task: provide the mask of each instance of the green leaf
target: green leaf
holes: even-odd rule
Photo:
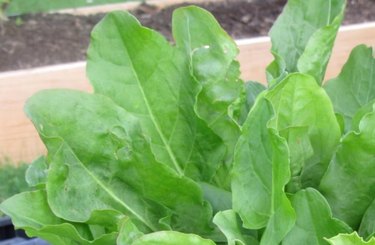
[[[239,78],[240,72],[238,63],[235,59],[238,54],[238,49],[236,44],[232,39],[220,26],[213,16],[208,12],[202,9],[191,6],[176,10],[173,14],[173,34],[178,48],[184,50],[186,56],[190,63],[191,70],[195,79],[201,84],[201,90],[197,97],[197,101],[195,106],[198,116],[207,122],[210,128],[223,139],[228,149],[227,153],[229,158],[232,158],[235,143],[239,135],[239,127],[229,114],[229,108],[232,103],[239,98],[243,88],[243,83]]]
[[[47,169],[48,169],[45,157],[41,156],[33,161],[28,168],[26,172],[26,176],[25,177],[27,182],[29,186],[34,187],[36,186],[45,184],[47,175]]]
[[[339,15],[328,25],[324,27],[317,30],[310,38],[307,44],[303,53],[299,58],[297,65],[298,71],[302,73],[308,74],[314,77],[319,84],[322,84],[326,71],[327,66],[331,55],[336,36],[344,16],[344,6],[345,0],[341,1],[336,1],[337,2],[341,2],[341,11]],[[336,0],[331,0],[333,2]]]
[[[211,204],[214,213],[225,210],[230,209],[232,204],[232,196],[231,192],[222,189],[210,184],[204,182],[200,182],[197,184],[199,184],[203,192],[204,198]]]
[[[262,84],[254,81],[248,81],[244,83],[245,89],[245,90],[241,95],[241,97],[238,102],[233,105],[233,107],[238,107],[235,111],[234,117],[241,126],[245,121],[259,94],[267,88]]]
[[[266,125],[273,115],[273,110],[270,104],[263,98],[259,98],[253,108],[250,112],[248,117],[243,126],[242,133],[236,146],[235,157],[232,173],[232,186],[233,208],[240,216],[243,221],[246,228],[253,229],[259,229],[266,226],[270,215],[271,206],[272,178],[272,147],[270,142],[269,133]]]
[[[101,213],[94,213],[87,221],[87,222],[95,225],[98,220],[98,215],[100,215],[99,221],[104,225],[103,218],[110,219],[111,226],[109,226],[107,222],[105,227],[109,233],[104,232],[95,238],[95,235],[87,224],[71,223],[57,217],[53,214],[47,202],[46,193],[43,191],[40,190],[32,192],[26,192],[16,195],[2,203],[0,208],[3,212],[12,217],[12,222],[16,227],[24,229],[30,237],[37,236],[52,243],[57,245],[76,244],[88,245],[89,244],[101,245],[110,244],[115,244],[118,233],[114,230],[109,228],[114,225],[117,228],[116,224],[124,217],[112,211],[103,211]]]
[[[168,165],[179,175],[185,175],[197,180],[202,180],[210,182],[225,154],[225,149],[219,137],[194,113],[194,107],[200,87],[191,74],[189,68],[190,62],[182,51],[168,43],[166,39],[156,32],[144,27],[129,13],[115,12],[109,14],[94,28],[88,53],[87,73],[96,93],[105,95],[139,119],[145,135],[151,139],[152,150],[157,160]]]
[[[237,106],[233,106],[239,99],[244,89],[244,84],[239,78],[240,75],[239,64],[236,60],[238,53],[238,49],[236,44],[232,39],[221,27],[212,15],[207,11],[197,7],[190,6],[188,7],[180,8],[173,13],[172,23],[174,36],[177,48],[181,49],[185,55],[185,59],[189,61],[191,72],[194,78],[199,84],[200,91],[197,95],[194,109],[197,115],[206,122],[209,127],[221,138],[226,148],[225,165],[221,165],[216,174],[213,183],[222,188],[228,190],[230,189],[230,180],[227,173],[233,160],[234,148],[240,133],[240,128],[233,116],[236,112]]]
[[[363,216],[359,230],[359,233],[362,237],[369,238],[373,236],[375,236],[375,198],[372,203],[367,209],[364,215]]]
[[[362,119],[359,126],[359,132],[350,132],[341,140],[341,144],[338,149],[320,185],[320,190],[329,202],[333,212],[334,216],[339,218],[349,224],[352,228],[357,229],[366,210],[375,198],[375,193],[374,189],[375,183],[375,160],[374,156],[375,148],[375,111],[365,115]]]
[[[286,140],[278,135],[277,131],[270,127],[270,136],[272,147],[272,152],[273,156],[272,161],[272,188],[271,211],[271,215],[260,242],[261,245],[275,244],[279,244],[281,241],[294,225],[296,218],[295,212],[290,203],[284,190],[286,185],[290,179],[290,168],[289,153]]]
[[[115,172],[106,178],[114,178],[114,181],[105,181],[104,176],[99,176],[94,171],[93,167],[86,167],[84,162],[79,159],[68,145],[62,144],[59,151],[56,152],[52,161],[47,184],[48,199],[51,209],[59,216],[65,219],[78,222],[84,222],[88,215],[95,210],[106,209],[112,209],[117,210],[127,215],[133,219],[136,224],[140,226],[142,230],[149,231],[149,230],[167,229],[167,227],[159,224],[159,219],[168,215],[166,209],[154,203],[145,200],[135,191],[129,188],[114,188],[127,185],[122,179],[117,180]],[[109,167],[115,168],[113,165]],[[147,205],[146,209],[143,207]]]
[[[288,245],[301,244],[322,245],[327,243],[323,238],[333,236],[339,233],[350,232],[351,230],[345,223],[337,219],[333,218],[329,205],[323,196],[316,190],[312,188],[308,188],[298,192],[291,197],[291,201],[296,213],[297,217],[296,223],[292,230],[287,235],[282,244]]]
[[[375,245],[375,237],[372,238],[368,241],[364,241],[363,238],[359,237],[357,233],[358,232],[354,232],[350,234],[340,234],[336,236],[329,239],[325,239],[332,245]]]
[[[291,168],[292,178],[293,186],[308,187],[317,187],[322,177],[325,172],[338,144],[341,134],[340,127],[337,121],[329,98],[325,92],[316,82],[314,78],[308,75],[295,73],[288,76],[265,95],[272,103],[273,107],[276,108],[275,115],[274,125],[280,133],[288,142],[289,150],[291,158]]]
[[[345,0],[317,0],[313,1],[297,0],[289,0],[282,13],[277,19],[270,32],[272,44],[272,51],[275,57],[275,61],[268,67],[269,83],[273,84],[281,76],[285,73],[300,72],[308,74],[314,77],[319,84],[321,84],[325,73],[326,67],[330,57],[337,32],[343,18],[345,6]]]
[[[134,241],[144,235],[143,233],[139,231],[137,227],[132,223],[130,219],[125,219],[120,228],[119,236],[118,236],[116,245],[129,245],[133,244]]]
[[[48,199],[52,210],[59,216],[68,220],[80,222],[87,220],[91,212],[102,209],[114,209],[126,214],[143,231],[166,229],[172,229],[189,232],[204,233],[211,231],[211,208],[203,199],[203,195],[198,185],[188,178],[178,175],[166,165],[155,160],[149,143],[144,137],[137,120],[104,96],[94,95],[66,90],[56,91],[52,90],[39,93],[31,98],[27,104],[26,111],[41,135],[51,155],[51,162],[47,184]]]
[[[353,118],[359,109],[367,105],[375,99],[375,80],[375,60],[372,48],[364,45],[360,45],[353,49],[348,60],[345,64],[339,76],[327,82],[324,87],[331,99],[336,113],[340,113],[344,118],[346,123],[345,128],[347,133],[352,128],[351,124]]]
[[[374,107],[375,107],[375,100],[372,100],[367,104],[359,109],[357,111],[354,115],[352,119],[351,126],[351,130],[354,131],[359,131],[359,126],[362,119],[366,114],[372,112]]]
[[[288,73],[284,59],[274,51],[271,50],[272,56],[273,54],[274,59],[266,68],[266,76],[268,83],[270,87],[278,83],[284,79],[288,74]],[[273,41],[272,37],[270,41]]]
[[[306,161],[314,155],[314,150],[311,144],[309,134],[309,126],[295,126],[291,127],[287,127],[279,132],[279,133],[288,139],[288,146],[290,150],[291,173],[292,177],[291,181],[288,183],[287,188],[288,192],[294,193],[303,188],[301,173],[305,165],[305,161]]]
[[[242,134],[236,146],[235,161],[233,166],[232,179],[233,209],[238,212],[244,223],[244,228],[255,229],[266,228],[261,244],[278,244],[294,224],[294,213],[288,200],[283,190],[289,180],[290,176],[288,157],[288,149],[285,140],[279,137],[274,129],[269,128],[267,124],[273,115],[273,111],[272,107],[261,94],[260,95],[243,126]]]
[[[257,233],[253,231],[247,230],[242,227],[242,222],[238,215],[232,210],[222,211],[217,213],[214,218],[214,222],[226,236],[229,245],[255,245],[259,244],[256,238]]]
[[[193,234],[186,234],[173,231],[161,231],[159,232],[151,233],[143,236],[136,240],[135,241],[132,245],[177,245],[175,244],[182,245],[216,245],[213,241],[205,239]]]

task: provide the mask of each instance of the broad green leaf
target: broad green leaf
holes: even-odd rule
[[[71,148],[66,144],[62,143],[58,151],[54,155],[49,173],[47,185],[48,199],[50,206],[54,213],[65,219],[78,222],[83,222],[92,211],[103,209],[112,209],[117,210],[131,217],[140,228],[145,231],[162,229],[166,229],[169,227],[159,224],[159,219],[169,215],[167,211],[164,207],[157,204],[145,200],[136,192],[129,188],[126,188],[126,182],[121,179],[118,180],[115,173],[102,173],[101,176],[94,172],[94,168],[90,166],[86,167],[84,163],[76,156]],[[115,179],[109,183],[110,178]],[[111,168],[117,168],[114,166],[108,166]],[[107,182],[104,178],[108,178]]]
[[[359,132],[349,132],[341,141],[341,143],[321,183],[320,188],[321,191],[328,201],[332,209],[334,216],[341,219],[350,225],[354,230],[359,227],[362,217],[375,198],[375,160],[374,156],[375,148],[375,111],[365,115],[362,119],[359,126]]]
[[[194,109],[198,116],[205,121],[210,128],[222,139],[226,149],[225,164],[220,166],[213,180],[216,185],[226,190],[230,190],[230,179],[227,174],[230,170],[230,166],[233,160],[234,148],[240,133],[240,128],[233,115],[237,113],[238,106],[232,106],[236,103],[240,103],[239,99],[244,90],[244,84],[239,78],[240,75],[239,64],[235,59],[238,54],[238,49],[235,42],[231,38],[220,26],[213,16],[205,10],[192,6],[177,9],[173,14],[172,23],[174,36],[177,48],[181,49],[185,55],[185,59],[189,61],[191,72],[194,78],[199,84],[200,90],[197,95]]]
[[[325,172],[337,146],[341,135],[340,127],[337,121],[329,98],[323,89],[316,82],[314,78],[308,75],[295,73],[288,76],[276,86],[268,92],[266,96],[272,103],[275,110],[276,117],[274,126],[288,142],[291,159],[291,165],[292,181],[296,181],[292,186],[309,187],[317,187],[322,177]]]
[[[373,236],[375,236],[375,198],[372,203],[367,209],[364,215],[363,216],[359,230],[359,233],[362,237],[369,238]]]
[[[190,62],[191,70],[194,77],[201,85],[201,90],[198,95],[195,109],[199,117],[206,121],[209,126],[218,135],[222,138],[227,148],[227,158],[231,161],[234,150],[234,146],[239,136],[240,131],[238,125],[229,114],[229,108],[233,102],[239,98],[244,86],[242,81],[239,78],[240,72],[238,63],[235,59],[238,54],[238,49],[236,44],[232,39],[220,26],[213,16],[208,12],[202,9],[190,6],[176,10],[173,14],[173,33],[177,47],[183,50],[187,58]]]
[[[373,52],[373,49],[364,45],[360,45],[353,49],[348,60],[344,66],[339,76],[327,82],[324,87],[331,99],[336,113],[340,113],[345,118],[345,128],[347,133],[351,128],[351,122],[354,116],[359,109],[367,105],[375,99],[375,60]]]
[[[12,222],[16,227],[24,229],[29,236],[38,236],[56,245],[77,244],[87,245],[91,244],[98,245],[115,244],[118,233],[116,232],[117,224],[122,218],[122,216],[117,214],[114,215],[113,211],[103,211],[92,215],[87,222],[98,226],[98,222],[104,225],[102,228],[104,232],[96,237],[88,224],[70,223],[55,216],[50,209],[47,202],[46,194],[44,191],[38,190],[39,191],[21,193],[16,195],[2,203],[0,207],[1,210],[8,215],[12,217]],[[102,218],[97,219],[99,215],[107,220],[110,219],[113,224],[109,226],[108,223],[103,222]],[[110,229],[113,225],[115,228]],[[107,235],[105,231],[109,231]]]
[[[47,175],[47,165],[46,160],[44,156],[41,156],[33,161],[29,166],[27,170],[25,175],[26,181],[27,182],[29,186],[33,187],[45,184]]]
[[[138,226],[143,231],[166,229],[172,229],[189,232],[204,233],[211,231],[210,220],[212,211],[210,207],[203,199],[203,195],[198,185],[189,179],[178,175],[168,166],[157,161],[151,151],[150,144],[145,138],[135,118],[104,96],[66,90],[56,91],[52,90],[39,93],[30,99],[27,105],[26,110],[40,134],[49,151],[51,162],[47,184],[48,199],[52,210],[59,216],[65,219],[78,222],[86,220],[93,210],[110,209],[117,210],[129,216],[136,225],[142,225],[147,227]]]
[[[242,227],[242,222],[238,215],[232,210],[227,210],[225,211],[221,211],[216,214],[213,221],[220,229],[225,235],[227,239],[229,245],[255,245],[260,244],[256,238],[256,232],[254,231],[247,230]]]
[[[143,236],[136,240],[135,241],[132,245],[177,245],[175,244],[182,245],[215,245],[215,243],[214,242],[210,240],[204,239],[194,234],[186,234],[173,231],[162,231],[158,232],[147,234]]]
[[[283,190],[290,178],[290,174],[288,156],[288,149],[285,140],[279,137],[274,129],[268,128],[267,124],[273,115],[273,111],[272,107],[261,94],[243,125],[242,134],[236,146],[235,159],[232,176],[233,208],[240,216],[244,223],[244,228],[255,229],[266,228],[261,244],[278,244],[294,224],[294,213],[288,200]]]
[[[246,228],[253,229],[259,229],[266,226],[270,216],[271,206],[272,184],[272,149],[268,129],[266,125],[273,115],[273,111],[271,106],[264,98],[260,98],[255,104],[243,126],[242,133],[236,146],[235,155],[232,173],[232,186],[233,208],[240,216],[243,221]]]
[[[296,224],[283,241],[283,245],[307,244],[312,245],[322,245],[327,243],[324,238],[333,236],[339,233],[344,233],[352,231],[345,223],[337,219],[333,218],[329,205],[323,196],[316,190],[312,188],[308,188],[298,192],[291,197],[292,204],[297,216]]]
[[[279,244],[281,241],[294,225],[296,219],[295,214],[290,202],[287,197],[286,193],[284,192],[285,186],[291,178],[290,168],[289,153],[286,140],[278,135],[276,130],[268,125],[270,134],[269,134],[272,146],[272,186],[271,209],[271,215],[263,234],[260,243],[262,245],[275,244]]]
[[[358,236],[357,232],[354,232],[350,234],[339,234],[336,236],[329,239],[325,239],[327,240],[329,244],[334,245],[375,245],[375,237],[373,237],[369,240],[367,241],[363,240],[363,238]]]
[[[158,161],[168,165],[179,175],[186,175],[192,178],[209,182],[216,171],[225,154],[225,149],[219,137],[194,113],[194,107],[200,86],[190,73],[190,62],[182,51],[173,46],[160,34],[142,26],[130,13],[114,12],[109,14],[94,28],[88,53],[87,73],[96,93],[105,95],[139,119],[145,135],[151,139],[152,150]]]
[[[269,83],[273,84],[281,76],[286,73],[298,72],[307,73],[314,77],[319,84],[321,84],[325,73],[326,67],[330,57],[337,32],[343,18],[345,6],[345,0],[316,0],[312,1],[298,0],[289,0],[286,5],[283,11],[271,29],[270,33],[272,44],[272,52],[275,56],[275,60],[268,68]]]

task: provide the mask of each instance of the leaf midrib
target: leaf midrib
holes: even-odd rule
[[[96,183],[115,201],[118,203],[134,215],[147,226],[154,231],[158,231],[157,230],[153,225],[146,221],[143,217],[130,207],[124,202],[101,181],[97,176],[92,173],[91,172],[80,159],[70,147],[68,143],[66,142],[64,138],[61,138],[63,141],[69,148],[71,152],[79,163],[79,164],[82,168],[94,181]],[[61,150],[62,145],[59,149]]]
[[[172,162],[174,167],[178,174],[182,176],[183,172],[172,149],[168,143],[168,142],[162,131],[160,126],[155,117],[149,102],[147,98],[143,88],[137,72],[131,58],[128,48],[124,39],[122,35],[120,35],[123,45],[125,49],[126,53],[130,59],[129,60],[130,67],[135,77],[138,87],[140,91],[145,104],[146,108],[151,120],[165,147]],[[118,29],[118,33],[122,33],[119,27],[116,22],[116,28]]]

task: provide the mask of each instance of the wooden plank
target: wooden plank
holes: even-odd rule
[[[351,51],[354,47],[360,44],[365,44],[369,46],[375,46],[375,22],[347,26],[340,28],[332,54],[330,62],[327,68],[325,80],[328,80],[338,75],[348,58]],[[240,53],[238,58],[241,64],[241,69],[242,75],[245,80],[249,80],[251,79],[262,83],[266,83],[265,67],[274,59],[269,51],[271,47],[270,39],[267,37],[261,37],[252,39],[238,41],[240,49]]]
[[[90,87],[85,75],[85,62],[83,62],[20,71],[1,73],[0,76],[0,159],[7,157],[15,162],[22,161],[30,161],[39,155],[44,153],[45,149],[32,125],[23,113],[23,107],[27,99],[36,92],[44,89],[57,88],[70,88],[85,91],[90,91]],[[340,30],[337,40],[327,72],[328,79],[336,76],[347,59],[352,48],[359,44],[375,45],[375,23],[367,24],[345,27]],[[238,41],[240,51],[239,60],[241,64],[242,74],[244,80],[253,80],[265,83],[265,67],[272,61],[272,57],[269,52],[270,46],[269,38],[263,37],[259,38]]]
[[[26,101],[30,96],[38,91],[45,89],[62,88],[71,88],[85,91],[89,91],[90,87],[86,79],[84,68],[84,62],[79,63],[52,67],[39,69],[35,69],[27,71],[11,72],[0,74],[0,160],[7,158],[16,163],[23,161],[28,162],[45,152],[45,148],[40,140],[38,135],[33,126],[23,112],[23,107]]]
[[[105,13],[118,10],[131,10],[136,8],[141,5],[141,1],[132,1],[134,2],[118,3],[109,4],[94,6],[77,8],[54,11],[52,12],[60,13],[64,13],[78,15],[87,15],[101,13]],[[186,0],[148,0],[147,3],[150,6],[154,6],[159,9],[167,7],[171,5],[178,4],[186,3]],[[203,3],[211,1],[223,1],[221,0],[189,0],[189,4],[194,4]]]

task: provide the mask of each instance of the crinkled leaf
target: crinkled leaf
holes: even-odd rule
[[[239,78],[240,72],[238,63],[235,59],[238,54],[238,49],[236,44],[232,39],[220,26],[213,16],[208,12],[202,9],[195,7],[185,7],[175,11],[173,15],[173,33],[177,47],[184,50],[186,56],[190,63],[192,73],[201,86],[201,90],[197,97],[196,107],[196,111],[200,117],[204,119],[213,130],[224,139],[228,146],[232,147],[238,138],[239,128],[228,113],[229,106],[238,99],[243,87],[243,83]]]
[[[126,214],[138,225],[144,224],[149,230],[172,229],[190,232],[203,233],[210,231],[211,208],[203,199],[202,193],[198,185],[189,179],[178,175],[166,165],[155,160],[149,142],[145,139],[136,119],[107,98],[103,96],[65,90],[53,91],[40,92],[30,99],[27,105],[26,110],[38,130],[52,157],[47,184],[48,199],[52,210],[59,216],[72,221],[85,221],[91,212],[98,209],[114,209]]]
[[[351,128],[351,121],[358,110],[368,104],[375,99],[375,60],[373,52],[373,49],[364,45],[360,45],[353,49],[348,60],[344,66],[339,76],[327,82],[324,87],[331,99],[336,113],[337,112],[344,116],[345,122],[345,131],[348,132]]]
[[[29,166],[26,172],[25,176],[26,182],[27,182],[29,186],[34,187],[36,186],[45,184],[47,175],[47,165],[46,160],[44,156],[41,156],[33,161]]]
[[[320,189],[330,204],[334,215],[349,224],[352,228],[357,229],[366,210],[375,198],[375,159],[374,155],[375,149],[375,111],[365,115],[361,121],[359,127],[359,132],[351,132],[344,137],[320,185]]]
[[[359,230],[359,233],[362,237],[369,238],[373,236],[375,236],[375,198],[372,203],[367,209],[364,215],[363,216]]]
[[[131,244],[133,245],[177,245],[175,244],[182,245],[215,245],[215,243],[214,242],[210,240],[204,239],[194,234],[186,234],[173,231],[161,231],[159,232],[158,232],[147,234],[134,241],[135,242]]]
[[[8,215],[12,217],[12,221],[15,226],[25,230],[29,236],[37,236],[57,245],[75,244],[90,245],[88,244],[100,245],[115,244],[118,233],[117,232],[117,223],[121,221],[122,216],[112,211],[101,211],[101,213],[93,213],[91,217],[86,221],[89,224],[78,223],[70,223],[55,216],[49,207],[47,202],[46,193],[41,190],[31,192],[26,192],[16,195],[2,203],[0,207],[1,210]],[[89,223],[101,228],[103,232],[96,235]],[[110,219],[111,226],[103,219],[104,216],[106,220]],[[116,228],[111,229],[112,225]]]
[[[327,240],[329,244],[334,245],[375,245],[375,237],[372,237],[370,240],[366,241],[361,237],[356,233],[358,232],[354,232],[350,234],[339,234],[336,236],[329,239],[325,239]]]
[[[292,230],[287,235],[282,244],[289,245],[301,244],[322,245],[327,243],[324,238],[333,236],[339,233],[344,233],[352,231],[345,223],[337,219],[333,218],[329,205],[323,196],[316,190],[311,188],[307,188],[298,192],[291,197],[291,201],[296,213],[297,217],[296,223]]]
[[[261,244],[278,244],[294,224],[294,213],[288,200],[283,190],[289,180],[290,176],[288,157],[288,149],[285,140],[279,137],[274,129],[268,128],[267,124],[273,115],[273,110],[271,105],[262,95],[258,99],[243,126],[242,134],[236,146],[235,159],[232,176],[233,208],[240,216],[244,223],[244,227],[251,229],[255,229],[266,228]]]
[[[272,103],[276,111],[275,126],[280,132],[281,136],[285,137],[288,143],[291,159],[291,163],[292,181],[297,181],[292,186],[310,187],[317,187],[322,177],[325,172],[337,146],[341,135],[340,127],[337,121],[329,98],[325,92],[316,82],[314,78],[308,75],[295,73],[290,75],[268,92],[266,96]]]
[[[214,222],[226,236],[229,245],[255,245],[260,244],[256,238],[257,234],[255,231],[247,230],[242,227],[242,222],[239,216],[232,210],[222,211],[217,213],[214,218]]]
[[[298,72],[298,71],[312,75],[319,84],[322,82],[328,61],[331,54],[334,41],[343,17],[345,6],[345,0],[316,0],[312,1],[298,0],[289,0],[283,11],[271,29],[270,33],[272,44],[272,51],[275,57],[275,61],[268,67],[268,82],[272,84],[287,73]],[[285,66],[285,70],[281,69]]]
[[[230,180],[226,173],[231,170],[229,167],[233,160],[234,148],[239,136],[240,130],[239,126],[233,117],[233,109],[238,107],[232,107],[233,103],[237,101],[244,89],[244,84],[239,78],[240,75],[239,64],[235,59],[238,54],[238,49],[236,44],[228,34],[221,28],[219,24],[211,14],[205,10],[191,6],[176,10],[173,14],[172,22],[173,24],[173,34],[176,41],[176,46],[184,52],[187,60],[190,61],[190,69],[193,76],[200,86],[195,105],[195,110],[198,116],[204,120],[207,124],[222,140],[225,145],[226,150],[225,165],[221,165],[214,179],[215,183],[220,187],[226,189],[230,189]]]
[[[139,119],[146,136],[151,138],[152,150],[158,160],[168,165],[180,175],[184,174],[195,179],[210,181],[225,153],[225,149],[220,139],[194,112],[194,106],[197,94],[200,90],[199,85],[191,74],[189,68],[190,62],[181,50],[174,47],[160,34],[142,26],[130,13],[115,12],[109,14],[94,28],[88,53],[88,59],[87,70],[90,81],[94,88],[95,92],[109,97],[122,107]]]

